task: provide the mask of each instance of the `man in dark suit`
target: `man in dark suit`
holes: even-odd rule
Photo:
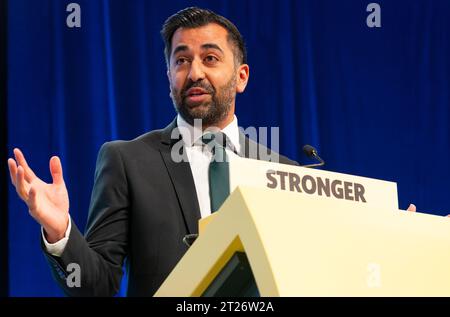
[[[42,245],[56,280],[69,296],[111,296],[117,293],[122,275],[122,268],[125,258],[129,275],[128,296],[152,296],[187,250],[182,237],[198,232],[198,220],[212,212],[209,190],[208,168],[213,154],[207,150],[201,136],[210,131],[225,136],[226,154],[259,159],[258,153],[265,153],[270,151],[245,137],[238,129],[235,113],[235,95],[244,91],[249,77],[245,47],[241,34],[230,21],[210,11],[196,8],[187,8],[168,18],[162,29],[172,99],[178,115],[165,129],[150,132],[130,141],[117,141],[105,143],[99,152],[86,232],[84,237],[69,216],[69,198],[64,182],[61,163],[58,157],[50,158],[50,168],[53,180],[53,184],[46,184],[34,174],[19,149],[14,150],[15,158],[8,161],[12,181],[20,197],[26,202],[31,214],[42,226]],[[79,266],[81,275],[80,285],[70,285],[67,281],[67,267],[73,263]],[[281,163],[297,164],[284,157],[276,155],[268,155]]]

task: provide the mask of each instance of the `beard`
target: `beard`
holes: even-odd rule
[[[203,127],[215,126],[229,115],[236,92],[236,80],[235,76],[233,76],[225,85],[220,87],[216,90],[213,86],[204,80],[196,82],[189,80],[188,81],[181,91],[171,86],[171,96],[175,109],[185,121],[194,126],[194,119],[200,119]],[[188,95],[186,93],[189,89],[195,87],[204,89],[210,96],[209,100],[204,101],[201,103],[190,104],[187,100]]]

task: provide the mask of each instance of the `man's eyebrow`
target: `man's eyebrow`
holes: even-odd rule
[[[186,51],[188,50],[188,46],[186,45],[180,45],[176,47],[172,54],[173,55],[177,54],[179,52]]]
[[[206,50],[207,49],[215,49],[219,51],[223,54],[224,54],[223,50],[216,44],[212,43],[205,43],[207,44],[203,44],[201,47]]]
[[[206,43],[201,46],[202,50],[213,49],[220,51],[223,55],[224,54],[223,50],[216,44],[212,43]],[[189,50],[188,46],[186,45],[180,45],[176,47],[173,52],[172,55],[175,55],[180,52],[184,52]]]

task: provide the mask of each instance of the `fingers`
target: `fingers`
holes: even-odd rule
[[[416,206],[414,204],[410,204],[407,210],[408,211],[412,212],[416,212]],[[446,217],[450,217],[450,214],[446,216]]]
[[[36,210],[36,196],[37,192],[36,192],[35,188],[31,187],[29,191],[28,196],[27,204],[29,209],[32,210]]]
[[[22,152],[17,148],[16,147],[13,151],[18,165],[23,167],[25,174],[24,173],[25,179],[29,182],[30,182],[36,177],[34,173],[30,167],[28,165]]]
[[[24,170],[22,166],[17,167],[16,182],[16,190],[19,196],[25,201],[29,200],[28,199],[29,184],[26,182],[24,174],[25,174]]]
[[[26,180],[24,174],[25,174],[24,170],[22,166],[17,166],[15,161],[13,160],[15,159],[8,159],[8,165],[10,173],[10,177],[12,182],[16,189],[17,194],[18,193],[19,197],[25,201],[29,198],[29,190],[30,186]]]
[[[53,156],[50,160],[49,166],[50,164],[50,169],[54,185],[55,184],[64,184],[62,166],[59,157],[55,156]]]
[[[8,158],[8,165],[11,181],[14,186],[16,186],[16,179],[17,171],[17,167],[16,163],[14,159],[10,158],[9,160]]]

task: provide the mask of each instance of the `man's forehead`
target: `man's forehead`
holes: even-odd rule
[[[180,28],[176,30],[172,38],[172,50],[176,48],[177,46],[182,45],[189,47],[201,47],[206,43],[215,43],[221,47],[227,43],[228,38],[228,34],[227,30],[223,27],[215,23],[211,23],[204,26],[199,27],[195,28]]]

